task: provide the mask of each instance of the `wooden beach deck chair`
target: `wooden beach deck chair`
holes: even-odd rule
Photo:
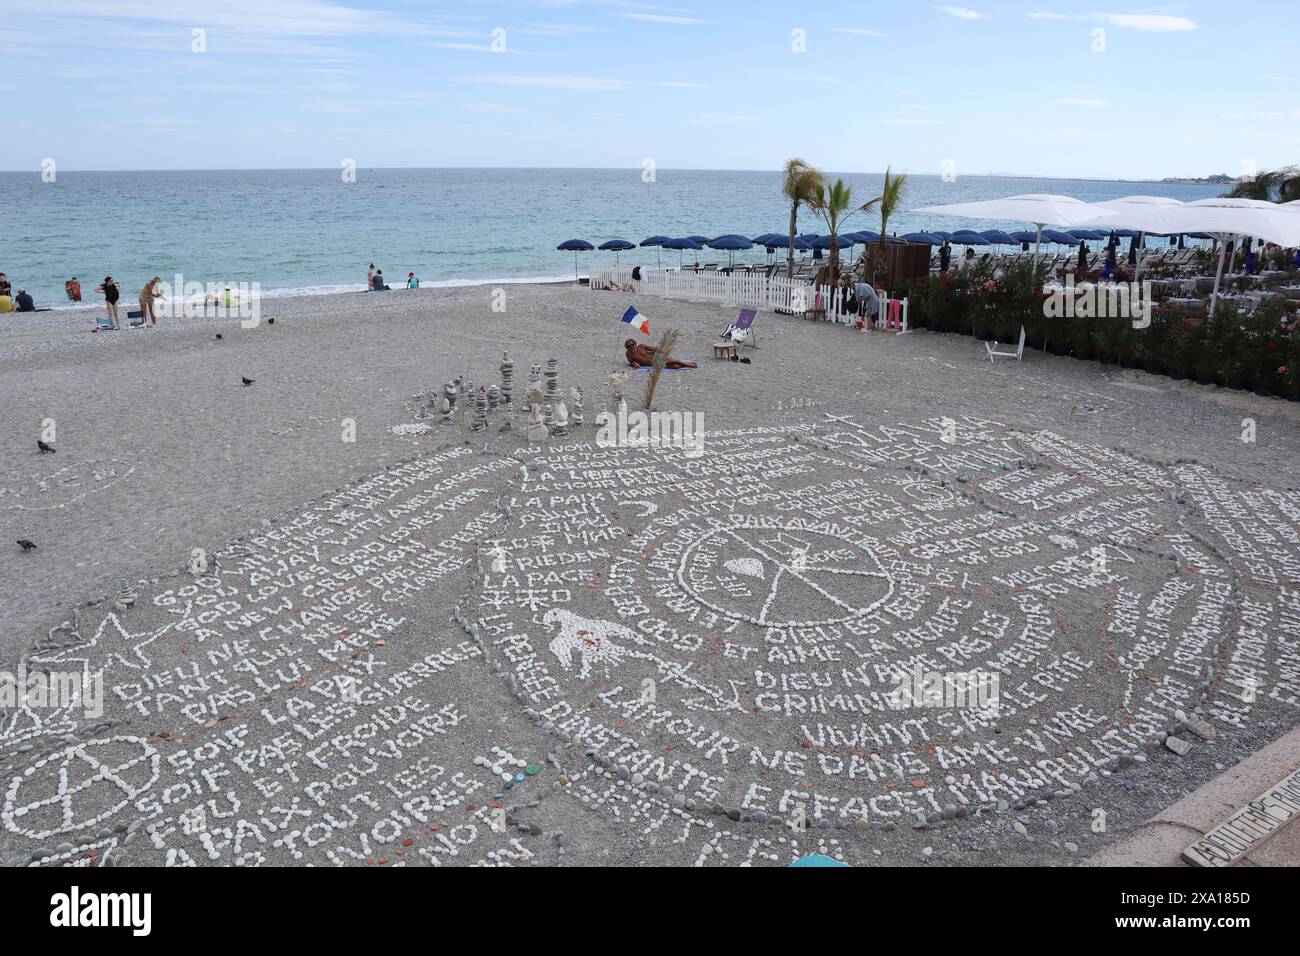
[[[991,363],[995,363],[995,359],[1000,357],[1013,358],[1017,361],[1022,361],[1026,337],[1025,327],[1021,326],[1020,329],[1018,345],[1014,351],[1003,351],[997,349],[998,343],[995,341],[985,343],[988,356]]]

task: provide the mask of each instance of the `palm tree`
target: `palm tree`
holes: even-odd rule
[[[871,274],[873,278],[885,269],[884,251],[887,238],[887,225],[889,220],[898,210],[907,180],[906,174],[894,175],[888,166],[884,175],[884,182],[881,195],[861,207],[868,211],[873,208],[878,208],[881,218],[881,230],[879,242],[872,253]]]
[[[839,281],[838,257],[838,243],[837,239],[840,221],[852,210],[852,188],[841,179],[837,179],[829,188],[823,183],[818,184],[812,205],[826,224],[830,233],[831,239],[828,264],[833,283]]]
[[[793,277],[795,244],[797,233],[797,217],[800,204],[812,206],[817,192],[822,184],[822,173],[802,159],[796,157],[788,160],[784,168],[782,192],[790,202],[789,236],[790,240],[787,263],[787,278]]]
[[[1293,166],[1279,169],[1278,202],[1283,203],[1300,200],[1300,168]]]
[[[1259,170],[1253,176],[1244,176],[1237,180],[1226,196],[1232,198],[1241,198],[1268,201],[1273,201],[1274,193],[1281,185],[1282,171]]]
[[[1270,170],[1259,170],[1253,176],[1243,177],[1236,181],[1232,189],[1225,196],[1232,198],[1243,198],[1281,203],[1300,198],[1300,171],[1294,166]],[[1248,253],[1253,242],[1252,237],[1244,237],[1244,248]],[[1234,262],[1236,250],[1234,246],[1233,253]]]

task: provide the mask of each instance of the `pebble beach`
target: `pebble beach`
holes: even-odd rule
[[[1300,628],[1300,432],[1295,404],[1027,350],[1024,363],[990,364],[981,342],[919,331],[893,336],[761,312],[747,363],[714,360],[712,345],[737,310],[555,283],[268,299],[255,329],[231,319],[161,319],[157,328],[95,333],[84,311],[5,316],[0,326],[0,525],[37,549],[0,548],[0,655],[6,669],[87,667],[103,676],[102,714],[5,712],[0,741],[4,860],[151,864],[634,863],[762,865],[816,852],[854,864],[1076,863],[1294,725]],[[653,330],[680,329],[676,355],[700,366],[662,375],[653,409],[694,414],[703,424],[703,456],[668,448],[604,447],[596,429],[630,329],[618,319],[633,304]],[[996,672],[1003,698],[997,711],[912,708],[888,696],[898,676],[914,669]],[[561,396],[579,387],[584,421],[530,445],[524,404],[531,367],[555,359]],[[481,432],[463,406],[445,422],[435,404],[446,382],[500,385],[503,352],[514,362],[514,405],[492,409]],[[92,750],[119,770],[111,783],[61,773]],[[640,409],[647,374],[628,371],[627,405]],[[52,421],[55,453],[41,454],[35,441]],[[306,809],[296,820],[276,809],[292,796]]]

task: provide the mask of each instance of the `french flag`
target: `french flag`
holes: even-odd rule
[[[629,307],[622,317],[621,322],[629,324],[635,324],[639,319],[639,328],[642,333],[648,335],[650,332],[649,320],[633,307]]]

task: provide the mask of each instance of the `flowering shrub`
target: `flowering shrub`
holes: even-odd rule
[[[1136,329],[1126,317],[1048,317],[1044,304],[1050,295],[1043,291],[1044,271],[1030,263],[1019,263],[997,278],[985,267],[933,276],[900,290],[910,298],[909,323],[938,332],[969,334],[981,339],[1015,342],[1023,325],[1030,346],[1055,353],[1143,369],[1151,372],[1300,400],[1300,332],[1282,331],[1283,306],[1276,302],[1265,303],[1250,314],[1241,313],[1231,304],[1221,302],[1212,318],[1188,317],[1157,303],[1148,327]]]

